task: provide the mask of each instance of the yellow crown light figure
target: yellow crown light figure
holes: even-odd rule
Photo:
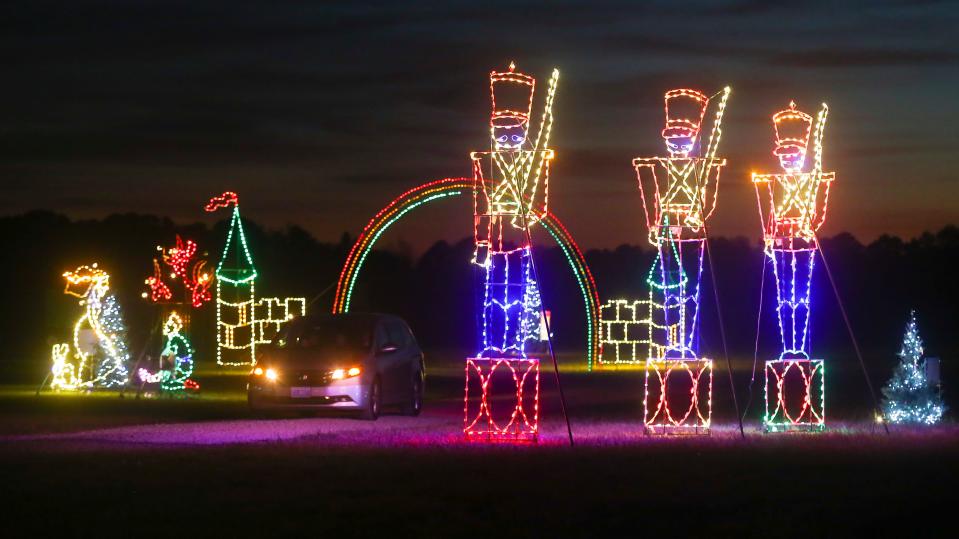
[[[752,174],[764,235],[765,253],[772,263],[777,287],[777,311],[782,340],[782,351],[777,359],[765,362],[765,426],[768,431],[797,430],[822,430],[825,426],[824,399],[824,365],[822,359],[811,359],[809,341],[810,300],[813,268],[818,244],[815,236],[825,219],[830,185],[835,178],[834,172],[824,172],[822,165],[822,140],[829,107],[823,104],[814,124],[812,116],[797,109],[793,101],[788,108],[773,115],[776,138],[775,154],[783,172],[775,174]],[[812,138],[813,164],[807,168],[807,150]]]
[[[700,291],[707,221],[715,209],[719,175],[726,161],[716,156],[721,134],[721,123],[731,89],[727,87],[719,93],[710,133],[704,147],[701,142],[702,125],[713,98],[693,89],[674,89],[665,93],[665,127],[661,132],[668,153],[666,157],[641,157],[633,160],[640,188],[650,243],[657,248],[657,257],[648,274],[647,282],[659,308],[654,309],[653,326],[664,329],[656,336],[664,350],[663,357],[649,357],[646,363],[646,383],[644,401],[644,419],[647,432],[665,432],[672,429],[692,429],[697,432],[709,432],[711,413],[712,361],[698,356],[698,338]]]
[[[549,163],[554,155],[548,144],[553,119],[552,108],[559,73],[554,69],[547,85],[544,111],[534,134],[530,125],[536,82],[533,77],[517,71],[512,63],[507,71],[489,73],[492,109],[490,123],[490,151],[472,152],[475,246],[472,262],[483,269],[484,277],[479,352],[467,360],[467,381],[464,430],[469,438],[504,439],[536,439],[538,432],[539,359],[527,357],[527,344],[539,338],[541,307],[539,292],[532,268],[529,230],[546,215]],[[515,406],[494,411],[489,395],[501,377],[516,394]],[[470,385],[475,384],[474,399],[470,398]]]

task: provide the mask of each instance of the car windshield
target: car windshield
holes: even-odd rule
[[[284,348],[300,348],[318,350],[365,352],[370,350],[372,341],[372,329],[369,321],[349,318],[334,318],[324,319],[301,319],[290,323],[278,334],[274,342],[277,347]]]

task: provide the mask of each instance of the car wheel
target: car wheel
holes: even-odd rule
[[[423,401],[423,378],[421,374],[417,373],[413,378],[411,383],[409,400],[404,405],[402,411],[404,415],[411,416],[417,416],[421,413]]]
[[[379,415],[382,402],[382,395],[380,378],[375,378],[370,387],[370,392],[366,407],[364,409],[361,413],[361,418],[365,420],[376,420]]]

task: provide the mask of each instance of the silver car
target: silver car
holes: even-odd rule
[[[403,414],[417,416],[422,409],[425,375],[424,356],[407,324],[401,319],[392,315],[348,313],[332,315],[313,315],[296,319],[288,323],[270,344],[259,349],[256,365],[249,375],[247,388],[249,406],[255,411],[282,409],[324,409],[357,411],[364,419],[376,420],[384,406],[396,406]]]

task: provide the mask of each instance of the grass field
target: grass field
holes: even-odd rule
[[[389,415],[371,423],[344,417],[282,416],[251,420],[243,402],[242,377],[204,373],[200,396],[182,399],[117,397],[116,393],[35,396],[29,387],[8,387],[0,391],[0,474],[6,485],[3,526],[15,534],[122,535],[304,535],[326,537],[513,537],[682,536],[810,537],[888,536],[895,525],[910,525],[909,537],[956,537],[947,518],[959,487],[959,429],[949,426],[926,429],[896,429],[888,436],[872,422],[833,421],[825,434],[763,435],[751,421],[744,440],[728,412],[710,437],[646,437],[641,431],[641,376],[629,371],[564,376],[578,446],[568,448],[555,389],[544,372],[543,438],[537,445],[470,445],[462,439],[461,370],[432,370],[425,413],[417,419]]]

